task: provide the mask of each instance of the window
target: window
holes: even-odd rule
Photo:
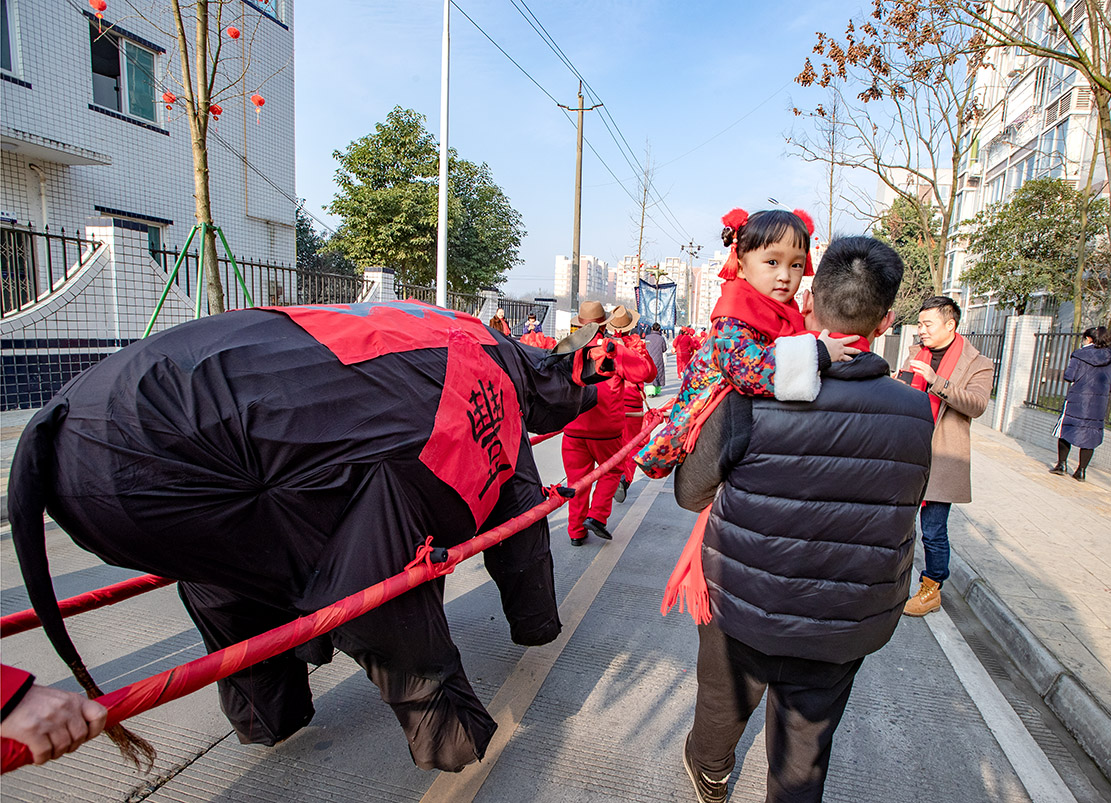
[[[1047,134],[1052,135],[1052,142],[1050,154],[1050,177],[1059,178],[1065,174],[1066,151],[1066,144],[1069,120],[1067,118]]]
[[[93,103],[99,106],[152,122],[156,121],[155,53],[136,44],[112,34],[98,30],[97,25],[90,25],[92,61]]]
[[[12,28],[9,16],[11,12],[9,5],[9,0],[0,0],[0,69],[9,72],[13,72],[13,55]]]

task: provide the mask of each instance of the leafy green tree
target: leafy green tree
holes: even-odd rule
[[[893,308],[895,312],[895,326],[916,321],[922,302],[936,293],[930,266],[940,262],[940,255],[935,252],[940,246],[941,216],[927,204],[925,217],[929,222],[928,231],[922,224],[922,203],[915,203],[898,196],[894,203],[880,218],[873,230],[873,236],[889,244],[900,256],[904,263],[904,276]]]
[[[1039,292],[1049,292],[1064,300],[1074,297],[1073,276],[1076,270],[1078,243],[1083,242],[1089,254],[1093,252],[1100,229],[1105,225],[1107,206],[1106,199],[1090,200],[1085,229],[1080,229],[1082,194],[1063,180],[1047,178],[1025,182],[1006,202],[991,205],[968,222],[967,249],[972,264],[963,271],[962,278],[974,293],[995,292],[1000,305],[1013,307],[1018,315],[1024,313],[1032,295]]]
[[[316,231],[309,216],[304,211],[302,206],[296,209],[296,238],[297,268],[301,271],[320,273],[329,273],[345,275],[357,275],[361,273],[358,267],[338,250],[333,242]]]
[[[333,153],[340,165],[336,173],[337,192],[329,209],[343,221],[333,240],[338,249],[360,266],[380,265],[394,268],[397,281],[428,285],[435,280],[438,174],[438,144],[426,127],[424,115],[396,106],[374,132],[351,143],[346,150]],[[495,184],[489,166],[463,160],[452,148],[449,152],[448,247],[448,285],[456,292],[473,292],[505,282],[507,272],[520,261],[518,253],[524,231],[520,214],[513,209],[505,193]]]

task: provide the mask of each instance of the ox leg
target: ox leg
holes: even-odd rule
[[[487,746],[497,726],[475,694],[463,670],[458,651],[451,641],[442,601],[443,579],[422,585],[333,631],[332,638],[336,647],[356,660],[379,689],[382,699],[391,706],[407,737],[413,761],[418,767],[456,772],[483,757]]]
[[[532,646],[549,643],[557,637],[561,630],[555,593],[548,521],[544,518],[485,551],[482,558],[488,573],[499,589],[503,611],[509,623],[511,638],[517,644]],[[497,506],[480,530],[485,530],[504,522],[544,501],[540,478],[524,432],[516,473],[501,489]]]
[[[310,722],[315,712],[308,680],[307,665],[288,651],[218,681],[221,708],[235,729],[240,742],[273,745],[285,739]],[[203,638],[209,652],[221,649],[296,619],[294,613],[243,597],[219,586],[180,582],[179,594]]]

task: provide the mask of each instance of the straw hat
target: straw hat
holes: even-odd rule
[[[607,325],[609,321],[602,303],[597,301],[583,301],[580,305],[577,315],[572,318],[570,322],[572,326],[584,326],[590,323],[596,323],[600,326]]]
[[[607,325],[611,329],[616,332],[623,333],[630,331],[636,326],[640,316],[638,312],[627,309],[624,305],[619,305],[612,312]]]

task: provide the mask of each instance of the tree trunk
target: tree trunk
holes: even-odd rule
[[[1086,233],[1093,180],[1099,153],[1099,140],[1093,143],[1093,151],[1086,183],[1082,193],[1079,221],[1079,233],[1077,239],[1077,266],[1073,281],[1073,301],[1074,305],[1073,324],[1073,331],[1080,331],[1083,308],[1083,277],[1086,265],[1087,238]]]

